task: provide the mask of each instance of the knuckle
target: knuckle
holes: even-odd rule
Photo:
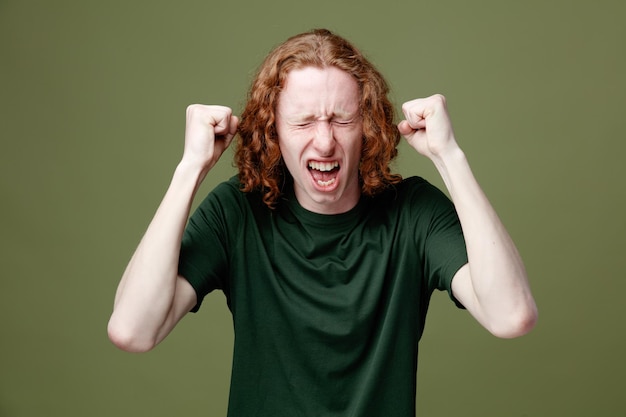
[[[187,106],[186,111],[186,115],[188,119],[194,119],[198,117],[198,116],[202,114],[203,108],[205,106],[198,104],[192,104]]]
[[[446,103],[446,99],[444,95],[440,94],[435,94],[433,97],[434,100],[439,104],[445,105]]]
[[[186,109],[187,113],[191,113],[197,110],[200,105],[198,104],[189,104]]]
[[[211,107],[215,112],[226,116],[230,115],[232,111],[231,110],[230,108],[225,106],[215,105],[216,106],[211,106]]]

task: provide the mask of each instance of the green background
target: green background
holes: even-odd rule
[[[154,351],[140,355],[121,352],[110,344],[105,331],[117,282],[167,186],[182,149],[185,106],[195,102],[229,105],[239,113],[252,73],[269,49],[289,36],[318,26],[331,28],[359,45],[390,81],[394,104],[439,92],[447,96],[458,139],[486,191],[513,236],[525,260],[541,314],[534,332],[518,340],[500,340],[491,336],[463,312],[456,310],[442,293],[435,297],[421,348],[417,408],[420,416],[625,416],[624,251],[626,200],[623,157],[626,147],[623,125],[626,108],[626,3],[622,1],[375,1],[154,1],[0,1],[0,264],[0,417],[225,415],[232,344],[231,322],[222,294],[212,294],[199,314],[186,318],[167,340]],[[405,175],[419,174],[442,186],[431,164],[403,143],[396,169]],[[201,194],[234,172],[229,152],[206,181]]]

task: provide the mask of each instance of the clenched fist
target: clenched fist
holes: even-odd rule
[[[193,104],[187,107],[186,116],[185,144],[184,148],[183,161],[193,164],[197,164],[207,171],[211,169],[217,162],[225,150],[230,144],[237,131],[239,121],[237,117],[233,115],[230,108],[222,106]]]
[[[410,101],[403,104],[402,109],[405,119],[398,124],[398,129],[402,135],[406,138],[410,145],[414,148],[421,154],[433,160],[444,156],[447,152],[458,149],[451,122],[447,110],[445,97],[441,95],[435,95],[428,97]]]

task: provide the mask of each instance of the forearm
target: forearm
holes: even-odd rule
[[[535,304],[530,291],[524,265],[514,244],[505,228],[474,177],[464,153],[457,145],[447,110],[445,97],[437,94],[426,98],[414,100],[404,103],[402,109],[406,119],[398,123],[398,130],[417,151],[432,160],[444,181],[456,208],[466,242],[469,264],[458,271],[452,281],[452,289],[455,295],[480,323],[493,333],[502,337],[511,337],[523,334],[532,328],[537,316]]]
[[[464,292],[466,306],[482,324],[495,334],[506,337],[526,333],[532,326],[536,318],[536,309],[530,289],[524,264],[514,243],[474,176],[463,152],[458,148],[454,148],[449,154],[434,160],[436,166],[444,181],[457,210],[463,230],[467,247],[469,263],[469,280],[457,286],[458,290]]]
[[[195,193],[203,175],[199,170],[181,163],[176,169],[169,187],[147,230],[130,261],[122,277],[115,296],[114,309],[109,325],[110,331],[115,333],[117,338],[122,339],[121,344],[154,345],[170,315],[175,297],[178,272],[178,262],[181,240]]]

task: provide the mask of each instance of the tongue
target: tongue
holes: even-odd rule
[[[326,182],[336,177],[336,170],[322,172],[322,171],[312,169],[311,171],[313,178],[317,181],[321,181]]]

